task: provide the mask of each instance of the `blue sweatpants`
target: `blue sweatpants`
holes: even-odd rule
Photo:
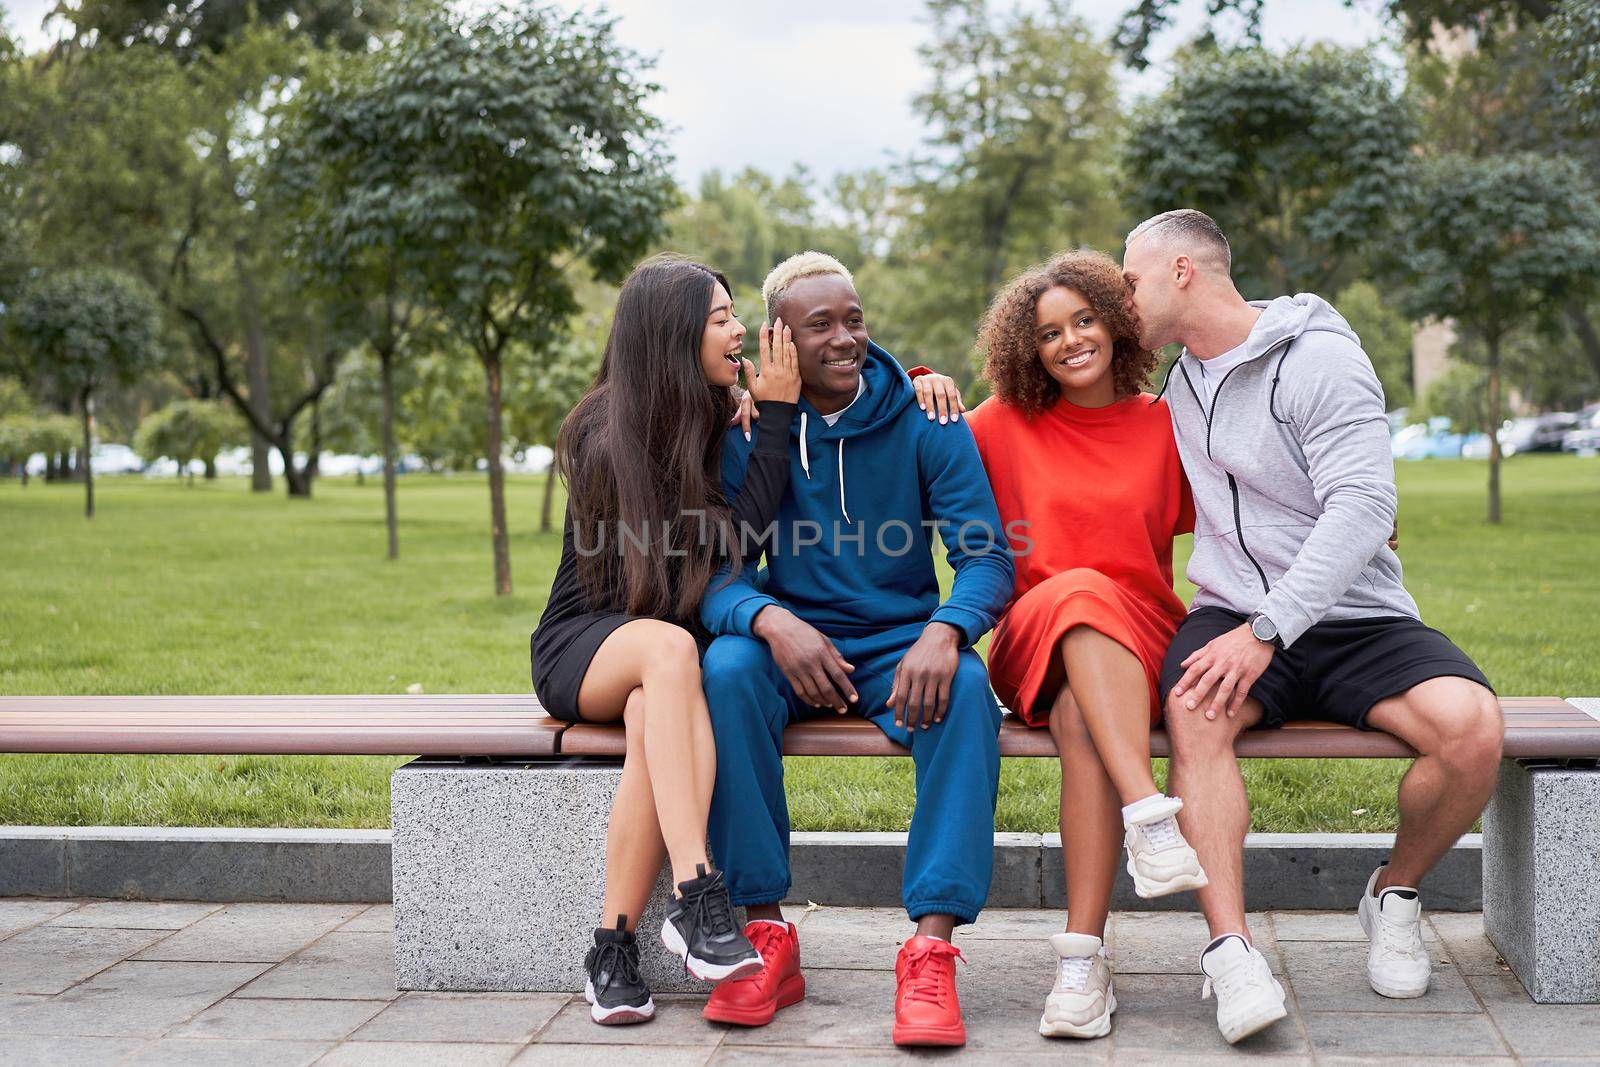
[[[975,920],[987,897],[993,868],[993,828],[999,776],[998,731],[1001,717],[981,658],[971,649],[961,651],[944,720],[926,729],[897,727],[887,703],[897,665],[925,628],[918,623],[859,638],[833,639],[854,669],[849,678],[860,699],[848,713],[870,718],[885,735],[910,749],[915,763],[916,799],[903,874],[903,902],[912,921],[929,914],[948,914],[965,924]],[[709,818],[709,837],[714,860],[724,873],[734,905],[779,903],[790,890],[789,841],[790,826],[783,781],[782,731],[791,722],[838,713],[811,708],[798,699],[764,642],[740,636],[721,636],[714,640],[703,662],[703,678],[716,742],[717,774]]]

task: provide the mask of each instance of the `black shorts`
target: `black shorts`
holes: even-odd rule
[[[1249,692],[1265,709],[1259,728],[1276,728],[1295,720],[1328,720],[1366,730],[1365,716],[1374,705],[1435,677],[1463,677],[1493,690],[1480,668],[1443,634],[1408,616],[1322,622],[1311,627],[1287,649],[1280,649]],[[1245,623],[1246,615],[1209,605],[1193,610],[1180,625],[1163,662],[1160,684],[1162,702],[1185,673],[1182,661],[1217,637]]]

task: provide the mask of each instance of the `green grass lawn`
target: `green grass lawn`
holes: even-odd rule
[[[385,562],[381,488],[325,479],[310,502],[250,494],[243,479],[195,485],[108,478],[97,482],[97,519],[84,522],[81,486],[0,484],[0,542],[5,548],[0,600],[0,693],[105,694],[355,692],[521,692],[529,686],[527,645],[559,553],[559,533],[536,534],[540,478],[513,478],[508,493],[516,596],[496,599],[491,592],[487,492],[480,476],[408,476],[400,482],[401,561]],[[1400,466],[1402,551],[1408,582],[1429,622],[1450,634],[1479,661],[1503,694],[1600,694],[1600,583],[1592,556],[1600,538],[1600,461],[1524,455],[1506,463],[1505,524],[1496,530],[1483,523],[1485,469],[1482,463],[1434,461]],[[13,824],[140,825],[386,826],[389,758],[60,756],[0,755],[0,822]],[[1247,764],[1257,830],[1380,830],[1393,828],[1398,761],[1256,761]],[[913,793],[909,760],[792,759],[789,767],[791,808],[796,829],[903,829],[909,821]],[[1003,774],[998,828],[1053,832],[1060,770],[1047,760],[1010,761]]]

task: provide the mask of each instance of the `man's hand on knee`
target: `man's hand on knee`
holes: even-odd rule
[[[786,609],[769,604],[757,614],[752,629],[756,636],[767,644],[776,663],[798,696],[810,706],[831,708],[842,714],[859,697],[847,677],[854,669],[825,635]]]
[[[887,702],[894,715],[895,725],[914,729],[920,724],[924,729],[942,720],[948,708],[952,682],[958,666],[962,633],[951,624],[931,621],[897,666],[892,690]]]
[[[1206,719],[1215,719],[1220,712],[1234,718],[1249,695],[1251,689],[1270,664],[1276,649],[1271,643],[1258,639],[1247,625],[1242,625],[1217,637],[1181,661],[1186,672],[1171,691],[1171,697],[1178,700],[1181,709],[1191,711],[1204,709]]]

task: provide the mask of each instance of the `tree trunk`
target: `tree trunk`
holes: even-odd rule
[[[552,519],[554,488],[557,478],[557,473],[553,457],[551,465],[547,472],[541,508],[540,532],[547,533],[552,531]]]
[[[398,559],[398,545],[396,495],[396,451],[394,424],[393,349],[380,351],[382,415],[383,482],[387,533],[387,545],[388,559]]]
[[[212,481],[218,479],[218,472],[215,455],[204,459],[204,477],[206,481]]]
[[[92,468],[92,402],[91,391],[85,388],[80,395],[80,406],[82,411],[83,439],[82,453],[85,490],[85,519],[93,519],[95,513],[94,504],[94,492]]]
[[[249,405],[264,423],[272,418],[268,353],[254,283],[240,262],[239,266],[241,311],[245,327],[246,373]],[[252,463],[251,489],[255,492],[271,492],[272,486],[269,458],[271,443],[269,439],[252,426],[250,436]],[[286,465],[286,477],[292,463]]]
[[[1498,430],[1501,420],[1500,335],[1492,332],[1487,338],[1489,373],[1488,387],[1489,423],[1489,446],[1488,521],[1492,524],[1499,524],[1502,517],[1500,483],[1501,450],[1498,438]]]
[[[320,453],[322,446],[322,436],[320,416],[320,395],[311,402],[311,419],[310,446],[305,471],[308,484],[320,476]]]
[[[504,495],[504,478],[501,460],[502,430],[501,360],[498,351],[483,357],[487,385],[486,436],[486,455],[491,502],[491,530],[493,547],[495,592],[497,596],[511,596],[512,588]]]
[[[1600,334],[1586,308],[1581,302],[1574,300],[1568,303],[1565,310],[1569,322],[1597,376],[1600,376]]]
[[[284,474],[288,497],[310,499],[312,495],[312,483],[305,468],[297,468],[294,463],[292,450],[279,446],[279,452],[284,461]]]

